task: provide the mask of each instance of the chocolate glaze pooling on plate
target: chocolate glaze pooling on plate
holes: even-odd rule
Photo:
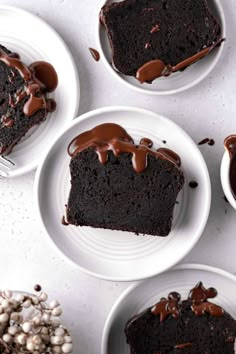
[[[70,224],[66,221],[66,218],[63,214],[62,219],[61,221],[62,225],[67,226]]]
[[[229,178],[230,183],[231,191],[235,199],[236,199],[236,135],[230,135],[225,139],[224,144],[225,148],[228,152],[230,157]]]
[[[171,73],[179,71],[196,62],[204,57],[218,45],[222,42],[222,38],[213,44],[209,47],[204,49],[192,56],[188,58],[173,66],[169,63],[169,64],[164,63],[163,61],[158,59],[154,60],[152,60],[146,63],[137,70],[136,77],[141,83],[148,82],[150,82],[162,76],[169,76]]]
[[[99,61],[100,60],[100,56],[99,52],[95,49],[93,48],[89,48],[89,50],[91,54],[95,61]]]
[[[139,144],[142,145],[144,145],[148,147],[148,148],[152,148],[153,144],[153,141],[148,138],[143,138],[141,139]]]
[[[198,187],[198,183],[195,181],[190,181],[189,183],[189,187],[193,189],[194,189]]]
[[[57,86],[58,81],[56,72],[52,65],[48,63],[41,61],[36,62],[30,65],[29,67],[22,62],[19,55],[15,53],[7,54],[4,50],[0,49],[0,60],[10,67],[16,69],[20,74],[26,83],[24,91],[18,92],[17,96],[13,99],[11,96],[9,99],[9,103],[13,108],[18,103],[22,101],[27,95],[29,98],[26,102],[23,109],[25,116],[31,116],[39,110],[43,109],[47,110],[47,105],[46,92],[52,92]],[[56,108],[56,104],[54,104],[54,108]],[[14,72],[13,77],[14,79]]]
[[[168,149],[161,148],[156,151],[152,150],[147,146],[143,144],[137,146],[124,128],[116,124],[110,123],[106,123],[97,126],[93,129],[85,132],[79,135],[72,140],[68,147],[68,153],[72,158],[78,153],[92,146],[98,154],[99,160],[102,164],[106,164],[108,155],[108,151],[112,151],[117,158],[122,153],[128,153],[132,154],[132,164],[134,169],[137,173],[141,173],[146,169],[148,161],[147,158],[148,154],[152,155],[164,160],[168,160],[176,166],[180,166],[181,162],[180,157],[172,151]],[[144,142],[148,143],[145,138]],[[148,138],[148,142],[150,145],[150,141]]]

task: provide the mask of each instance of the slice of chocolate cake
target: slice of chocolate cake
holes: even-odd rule
[[[222,308],[207,300],[217,296],[217,291],[213,288],[205,289],[201,281],[195,288],[190,291],[188,299],[181,302],[180,294],[173,292],[169,294],[168,298],[162,298],[160,302],[153,307],[134,317],[128,321],[125,330],[126,337],[132,354],[170,354],[174,353],[209,354],[229,354],[234,353],[234,346],[236,334],[236,322],[234,318]]]
[[[118,71],[126,75],[134,76],[141,82],[151,82],[156,78],[163,76],[167,76],[172,73],[183,69],[192,64],[206,55],[218,45],[222,42],[220,24],[212,14],[208,7],[207,0],[124,0],[124,1],[103,6],[100,16],[101,23],[105,26],[109,39],[111,45],[114,68]]]
[[[55,100],[47,98],[47,93],[55,90],[58,82],[57,75],[51,64],[41,61],[36,62],[27,67],[21,60],[19,55],[15,53],[11,53],[8,49],[0,45],[0,154],[5,155],[9,154],[14,146],[28,132],[30,128],[42,122],[46,119],[48,112],[54,111],[56,107]]]
[[[135,145],[133,140],[123,128],[115,124],[103,124],[78,136],[70,143],[68,150],[70,157],[71,189],[67,206],[67,223],[79,226],[88,226],[107,229],[129,231],[138,234],[144,234],[166,236],[171,232],[173,213],[177,196],[184,183],[184,176],[180,168],[180,158],[171,150],[162,148],[155,151],[151,148],[153,143],[148,139],[142,139],[139,145]]]

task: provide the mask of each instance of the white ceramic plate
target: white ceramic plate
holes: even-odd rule
[[[108,38],[104,28],[98,20],[97,38],[98,46],[101,56],[101,57],[105,65],[113,76],[128,87],[140,92],[152,95],[166,95],[178,93],[188,89],[194,86],[200,82],[210,73],[217,63],[224,48],[224,41],[219,48],[217,48],[204,58],[198,62],[192,65],[184,71],[172,74],[168,77],[163,77],[156,80],[151,84],[140,84],[139,81],[132,77],[126,76],[119,73],[114,70],[111,64],[112,60],[111,50]],[[209,6],[212,12],[220,22],[222,27],[222,38],[226,38],[226,24],[223,10],[221,5],[220,0],[208,0]],[[108,3],[123,1],[121,0],[107,0]]]
[[[209,175],[203,158],[199,150],[188,135],[179,127],[169,120],[157,114],[142,109],[123,107],[109,107],[90,112],[73,121],[63,134],[58,138],[47,154],[38,170],[36,178],[36,203],[38,207],[41,220],[50,238],[60,251],[83,270],[90,274],[104,279],[118,281],[128,281],[141,279],[155,275],[164,271],[180,261],[193,247],[201,236],[209,214],[211,195]],[[179,204],[175,209],[174,225],[171,234],[165,238],[149,236],[137,236],[131,233],[91,228],[87,227],[63,226],[60,221],[64,213],[70,189],[69,157],[67,153],[67,146],[76,135],[105,122],[114,122],[123,126],[138,143],[141,137],[147,137],[152,139],[155,146],[167,146],[177,152],[181,157],[186,179],[186,183],[183,191],[178,197]],[[188,182],[193,179],[199,183],[199,187],[195,189],[189,189]],[[167,140],[167,145],[162,144],[162,140]]]
[[[130,354],[129,346],[126,344],[124,332],[125,325],[130,318],[158,302],[161,297],[166,297],[170,291],[180,292],[182,299],[187,297],[189,290],[195,286],[201,280],[206,287],[215,287],[218,292],[217,298],[211,301],[220,305],[236,319],[236,305],[235,301],[236,293],[236,278],[232,275],[222,270],[202,265],[190,264],[187,265],[180,265],[169,271],[154,278],[146,280],[140,283],[137,283],[129,287],[120,297],[114,305],[107,319],[103,333],[101,354]]]
[[[45,153],[48,146],[58,133],[62,130],[66,123],[74,118],[78,112],[80,94],[78,73],[74,61],[70,52],[64,42],[54,29],[38,17],[26,11],[17,8],[6,6],[0,6],[0,43],[14,52],[19,53],[23,61],[27,64],[40,60],[44,60],[50,62],[56,70],[58,75],[59,83],[56,91],[49,96],[55,98],[57,105],[57,110],[53,113],[48,115],[47,120],[39,126],[33,128],[14,148],[8,158],[15,162],[15,167],[10,171],[9,176],[14,177],[28,172],[36,168],[39,161]]]

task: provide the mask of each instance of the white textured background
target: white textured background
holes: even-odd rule
[[[209,77],[201,84],[187,92],[169,97],[151,97],[135,93],[124,87],[113,78],[101,62],[94,62],[87,47],[96,47],[95,35],[98,18],[98,13],[103,1],[97,0],[7,0],[0,3],[18,6],[31,11],[47,21],[57,30],[67,43],[73,54],[77,63],[81,82],[81,95],[80,114],[95,108],[111,105],[128,105],[146,108],[162,114],[170,118],[185,129],[197,142],[206,137],[214,138],[216,142],[215,146],[203,145],[201,149],[209,168],[212,184],[213,195],[211,212],[208,224],[199,243],[184,261],[209,264],[236,273],[236,214],[224,200],[220,182],[220,165],[223,152],[223,140],[228,134],[236,133],[236,50],[235,42],[236,24],[236,0],[221,0],[225,12],[227,25],[227,40],[224,52],[218,65]],[[65,320],[72,329],[75,336],[75,354],[99,354],[102,329],[108,313],[114,301],[129,284],[110,283],[86,276],[63,259],[55,252],[43,231],[34,211],[33,191],[34,173],[12,180],[0,180],[0,287],[31,291],[35,283],[40,283],[50,296],[60,299],[65,309]]]

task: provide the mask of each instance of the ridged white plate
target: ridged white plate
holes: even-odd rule
[[[128,87],[142,93],[153,95],[166,95],[175,94],[187,90],[201,82],[214,68],[218,62],[224,47],[224,41],[220,47],[215,49],[204,58],[196,63],[192,65],[182,72],[173,73],[168,77],[164,77],[157,79],[151,84],[141,84],[133,77],[127,76],[115,71],[112,65],[112,58],[111,49],[106,31],[103,25],[98,20],[97,37],[98,48],[101,54],[101,57],[105,65],[113,76]],[[223,8],[220,0],[207,0],[210,9],[212,13],[218,20],[221,24],[222,28],[222,38],[226,38],[226,23]],[[104,3],[120,2],[123,0],[106,0]]]
[[[124,331],[125,326],[128,320],[159,301],[161,297],[166,297],[170,291],[176,291],[180,293],[183,299],[187,297],[190,290],[201,280],[205,287],[215,287],[218,292],[217,298],[211,301],[221,306],[236,319],[236,278],[231,274],[219,269],[203,265],[191,264],[184,264],[176,267],[169,271],[154,278],[137,283],[129,287],[120,297],[116,302],[111,310],[106,322],[103,333],[102,342],[101,354],[130,354],[129,346],[126,343]]]
[[[37,172],[36,181],[36,202],[38,206],[40,218],[50,238],[60,251],[68,258],[89,274],[109,280],[120,281],[128,281],[142,279],[161,273],[181,260],[192,248],[201,236],[207,220],[210,206],[211,195],[209,175],[203,158],[199,150],[188,135],[179,127],[169,120],[157,114],[137,108],[119,107],[108,107],[90,112],[73,121],[66,130],[49,150]],[[178,197],[179,204],[175,208],[175,214],[172,233],[166,238],[148,236],[137,236],[131,233],[99,229],[95,229],[88,227],[65,226],[61,224],[61,219],[64,214],[70,188],[69,157],[67,153],[67,147],[71,140],[77,135],[104,122],[114,122],[123,126],[137,143],[143,137],[152,138],[155,147],[166,146],[176,151],[181,157],[186,179],[185,187]],[[199,187],[193,190],[189,188],[188,182],[193,179],[199,183]],[[163,139],[167,141],[166,145],[162,144]]]
[[[14,177],[28,172],[36,168],[39,161],[45,153],[47,148],[55,138],[56,135],[61,132],[65,125],[77,115],[80,95],[79,80],[77,70],[72,55],[64,42],[54,29],[41,19],[33,14],[24,10],[18,8],[7,6],[0,6],[0,43],[12,51],[19,53],[23,61],[27,64],[40,60],[45,60],[52,64],[56,70],[58,75],[59,84],[54,93],[49,95],[57,101],[57,107],[56,111],[48,115],[47,120],[39,126],[32,128],[27,134],[14,148],[8,158],[14,161],[15,165],[9,173],[9,177]]]

